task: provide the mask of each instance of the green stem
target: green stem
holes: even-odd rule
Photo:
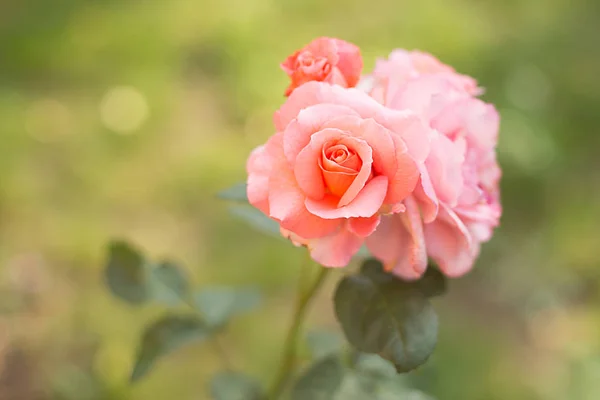
[[[296,365],[297,359],[297,345],[302,326],[307,313],[309,304],[325,281],[329,269],[324,267],[320,267],[316,278],[304,292],[303,285],[303,279],[300,280],[299,291],[294,315],[294,319],[288,331],[284,346],[281,365],[279,366],[278,373],[267,398],[270,400],[277,400],[281,395]]]

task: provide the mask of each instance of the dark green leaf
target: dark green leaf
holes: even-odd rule
[[[343,347],[343,339],[340,334],[330,331],[312,331],[307,336],[307,343],[313,358],[318,359],[333,354],[340,353]]]
[[[381,262],[372,258],[365,261],[361,268],[361,274],[369,277],[374,281],[380,284],[394,282],[398,285],[403,285],[408,289],[413,288],[422,291],[428,297],[434,297],[443,294],[446,290],[446,278],[438,269],[431,265],[427,269],[422,278],[412,281],[405,281],[385,271]]]
[[[447,289],[447,279],[438,269],[431,265],[429,265],[423,277],[419,280],[415,282],[419,287],[424,294],[429,297],[433,297],[441,295],[445,293]]]
[[[249,311],[255,308],[260,304],[261,298],[259,290],[250,288],[238,289],[227,287],[213,287],[211,288],[204,288],[194,295],[194,301],[197,307],[201,312],[206,322],[213,327],[219,327],[224,325],[232,316]]]
[[[345,370],[338,356],[332,355],[318,361],[314,364],[301,376],[292,389],[291,396],[291,400],[332,400],[340,388],[345,374]]]
[[[211,395],[214,400],[261,400],[263,396],[262,390],[260,384],[254,379],[241,373],[225,372],[217,375],[212,379],[210,387]]]
[[[242,182],[234,185],[229,188],[219,192],[217,196],[221,199],[228,200],[244,202],[248,203],[247,192],[247,188],[246,183]]]
[[[113,294],[124,300],[133,304],[141,304],[148,300],[150,296],[147,285],[148,283],[148,275],[144,259],[140,252],[125,242],[119,241],[114,241],[109,246],[109,252],[108,261],[105,270],[105,277],[108,285]]]
[[[152,271],[150,283],[151,287],[152,296],[154,300],[169,305],[176,305],[186,300],[188,296],[189,286],[188,279],[183,270],[173,263],[166,261],[157,265]]]
[[[231,206],[229,209],[232,215],[244,221],[259,232],[284,240],[285,239],[281,236],[279,224],[275,221],[271,219],[257,209],[250,206],[244,206],[240,205],[238,206]]]
[[[365,263],[360,273],[343,278],[338,285],[335,295],[335,308],[337,317],[349,342],[358,350],[367,353],[377,354],[393,362],[398,372],[405,372],[413,369],[424,363],[434,350],[437,339],[437,331],[438,325],[437,316],[424,293],[417,287],[385,276],[383,272],[373,267],[372,263]]]
[[[204,339],[210,334],[210,330],[203,321],[196,316],[180,315],[169,314],[163,317],[145,329],[138,351],[135,365],[131,377],[131,381],[134,382],[146,375],[159,358],[169,353],[190,342]]]

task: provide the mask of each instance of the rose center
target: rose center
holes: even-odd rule
[[[362,161],[353,149],[348,147],[342,143],[326,143],[322,150],[322,156],[320,162],[320,166],[322,170],[325,183],[330,193],[341,197],[352,183],[362,166]]]
[[[296,59],[295,66],[297,70],[302,71],[303,74],[311,77],[318,80],[324,79],[331,71],[331,66],[328,59],[325,57],[319,56],[315,57],[310,51],[303,51]]]

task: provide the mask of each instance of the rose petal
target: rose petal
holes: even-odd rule
[[[338,208],[338,198],[331,195],[326,195],[324,199],[319,201],[307,198],[305,202],[307,209],[312,213],[322,218],[329,219],[345,218],[364,217],[370,217],[377,213],[383,202],[387,191],[388,179],[384,176],[378,176],[369,181],[356,197],[350,204]]]
[[[462,176],[465,149],[461,142],[453,142],[445,136],[436,132],[435,138],[431,143],[431,151],[425,163],[428,172],[436,194],[440,201],[450,206],[455,206],[459,196],[463,189],[463,174]]]
[[[413,192],[419,180],[420,174],[419,169],[416,163],[408,153],[406,145],[400,137],[393,135],[396,163],[396,168],[391,177],[386,198],[384,203],[397,203],[403,200]]]
[[[424,166],[420,166],[421,176],[413,194],[419,203],[422,211],[424,223],[430,223],[437,217],[439,208],[439,201],[436,195],[428,173]]]
[[[328,188],[333,195],[339,198],[343,196],[356,178],[358,174],[357,172],[346,173],[344,172],[334,172],[323,170],[323,177]]]
[[[338,85],[345,88],[349,87],[349,85],[347,81],[342,73],[337,67],[333,67],[331,71],[327,77],[324,81],[332,84]]]
[[[373,154],[370,146],[364,141],[354,137],[347,136],[340,139],[338,142],[344,144],[355,152],[360,158],[362,163],[361,168],[357,175],[341,198],[339,200],[338,207],[342,207],[347,205],[354,200],[359,193],[364,187],[372,173]]]
[[[278,131],[284,131],[292,120],[297,117],[301,110],[316,104],[333,104],[348,107],[364,118],[369,118],[381,113],[385,110],[383,106],[367,94],[357,89],[346,89],[338,86],[325,83],[312,81],[304,84],[293,91],[293,92],[287,100],[274,115],[274,122]]]
[[[280,221],[281,227],[291,231],[302,237],[309,239],[327,235],[336,230],[342,222],[331,219],[323,219],[308,212],[304,204],[305,200],[305,196],[297,185],[294,175],[289,166],[283,154],[282,143],[282,134],[276,134],[270,142],[273,150],[272,167],[277,173],[271,174],[269,181],[269,194],[270,216]]]
[[[411,245],[408,258],[403,258],[403,262],[398,264],[394,269],[394,273],[406,278],[413,277],[418,278],[424,273],[427,267],[427,255],[423,231],[423,227],[418,205],[416,201],[413,197],[409,197],[405,200],[406,212],[398,214],[410,236]]]
[[[289,163],[293,165],[297,156],[302,149],[307,146],[313,134],[321,129],[322,125],[328,121],[341,115],[357,115],[357,113],[351,109],[342,105],[330,104],[316,104],[304,109],[299,110],[297,117],[284,126],[277,128],[284,132],[283,146],[286,157]],[[303,93],[302,87],[307,86],[305,84],[300,88],[296,89],[286,103],[297,100],[297,92]]]
[[[366,241],[367,246],[374,256],[381,260],[384,264],[386,269],[405,279],[417,279],[423,274],[427,266],[427,256],[420,215],[416,201],[410,197],[405,201],[407,208],[406,212],[383,218],[378,228]]]
[[[413,112],[409,110],[398,111],[394,110],[387,110],[385,114],[384,125],[393,132],[399,135],[405,143],[408,148],[409,154],[417,163],[425,161],[430,151],[431,129],[425,125],[421,119]]]
[[[266,149],[266,145],[260,146],[253,150],[248,159],[246,167],[248,175],[247,184],[247,196],[250,203],[266,214],[269,215],[269,204],[268,199],[269,185],[269,177],[271,170],[271,161]]]
[[[379,215],[375,215],[369,218],[353,218],[349,219],[348,229],[355,234],[361,237],[367,237],[373,233],[376,229],[380,222],[381,218]]]
[[[349,198],[351,200],[355,197],[357,192],[363,188],[370,175],[372,160],[372,152],[369,146],[362,140],[352,137],[345,132],[338,129],[326,128],[311,136],[309,144],[302,149],[298,155],[295,166],[294,171],[298,184],[307,196],[315,200],[322,200],[325,194],[325,188],[322,171],[319,165],[323,147],[326,143],[334,141],[344,145],[348,148],[357,153],[362,161],[362,165],[361,169],[346,191],[339,201]]]
[[[311,240],[308,245],[312,258],[325,267],[343,267],[347,265],[355,254],[359,251],[364,239],[343,228],[334,234],[320,239]]]
[[[438,130],[453,140],[458,135],[462,136],[466,139],[469,146],[476,149],[481,152],[493,150],[497,144],[499,124],[499,116],[493,105],[484,103],[483,101],[473,98],[467,98],[456,102],[446,107],[439,113],[435,117],[431,123],[432,127]]]
[[[427,248],[432,259],[434,259],[442,271],[447,275],[451,277],[456,277],[466,274],[472,267],[475,259],[479,251],[479,245],[473,242],[470,232],[457,215],[451,210],[445,207],[441,207],[439,217],[432,223],[425,225],[424,231]]]
[[[349,87],[354,87],[359,81],[363,67],[363,62],[359,47],[351,43],[338,39],[334,39],[337,49],[337,54],[340,56],[336,66],[344,77]]]

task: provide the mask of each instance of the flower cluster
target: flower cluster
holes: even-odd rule
[[[282,234],[298,245],[307,245],[313,258],[324,266],[339,267],[346,266],[363,245],[393,273],[405,279],[418,279],[425,271],[429,257],[433,259],[447,276],[460,276],[470,270],[479,252],[481,243],[489,240],[501,214],[498,184],[501,173],[495,155],[499,121],[495,108],[477,98],[481,91],[474,79],[458,73],[429,54],[416,51],[394,50],[387,60],[379,60],[372,74],[361,76],[363,62],[358,47],[338,39],[319,38],[289,57],[281,66],[292,80],[285,93],[288,98],[274,116],[276,132],[266,143],[253,151],[247,163],[248,179],[247,192],[250,203],[280,224]]]

